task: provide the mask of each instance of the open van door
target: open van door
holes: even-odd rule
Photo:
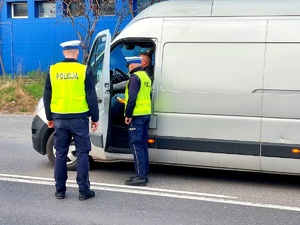
[[[108,111],[109,113],[110,91],[110,73],[109,69],[110,61],[110,51],[111,35],[107,29],[103,31],[98,33],[94,40],[91,51],[87,60],[87,64],[93,71],[99,108],[99,115],[100,117],[98,130],[95,132],[90,134],[92,144],[96,146],[101,148],[105,148],[107,142],[108,126],[109,116]]]

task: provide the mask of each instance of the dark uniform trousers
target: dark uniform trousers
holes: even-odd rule
[[[54,146],[56,149],[56,156],[54,170],[54,176],[56,183],[56,192],[66,192],[67,169],[66,161],[68,152],[72,137],[73,135],[76,150],[77,162],[77,176],[76,180],[79,187],[79,192],[85,192],[90,188],[90,184],[88,175],[89,165],[89,151],[91,150],[91,146],[89,134],[89,118],[74,118],[72,119],[55,119],[54,122],[55,127],[54,140]]]
[[[150,120],[150,115],[146,115],[144,116],[133,116],[131,122],[128,127],[129,137],[129,144],[134,157],[134,163],[136,174],[136,176],[145,178],[144,177],[148,176],[149,170],[149,165],[148,144],[148,132]]]

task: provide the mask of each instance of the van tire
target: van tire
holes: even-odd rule
[[[71,144],[69,149],[67,161],[67,170],[70,171],[76,171],[77,161],[76,153],[74,144]],[[48,158],[50,162],[54,165],[55,159],[55,152],[56,150],[54,148],[54,133],[52,133],[49,137],[46,146],[46,153]]]

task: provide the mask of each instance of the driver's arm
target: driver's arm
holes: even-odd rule
[[[120,82],[116,84],[113,84],[113,90],[116,91],[125,90],[126,84],[128,81],[129,80],[125,80],[125,81]]]

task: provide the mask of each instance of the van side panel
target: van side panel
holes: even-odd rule
[[[262,88],[263,76],[263,69],[265,44],[219,43],[165,43],[163,53],[161,84],[159,95],[159,102],[157,111],[162,112],[217,115],[248,116],[261,117],[261,93],[252,93],[257,89]]]
[[[136,39],[145,37],[146,38],[155,38],[160,40],[161,38],[162,26],[163,22],[163,18],[148,18],[136,22],[124,28],[124,29],[116,38],[113,43],[117,42],[118,40],[131,38],[132,37]]]
[[[263,97],[263,118],[294,118],[300,119],[300,49],[300,43],[276,43],[272,44],[267,44],[265,75]]]
[[[262,127],[262,135],[261,139],[262,145],[262,158],[261,162],[263,170],[285,172],[300,172],[299,160],[290,160],[287,166],[286,158],[291,158],[300,159],[300,155],[292,153],[292,148],[300,148],[300,58],[300,20],[288,20],[269,20],[268,25],[268,33],[267,37],[268,43],[266,47],[266,55],[265,76],[263,90]]]
[[[226,42],[233,43],[265,43],[266,37],[266,33],[267,21],[262,19],[240,18],[237,19],[233,18],[211,18],[174,18],[170,19],[168,18],[164,19],[163,30],[162,43],[171,42],[184,42],[189,43],[193,42],[216,43],[222,43]]]
[[[267,43],[268,42],[269,43],[273,42],[278,43],[291,43],[300,42],[300,28],[299,30],[300,23],[300,19],[299,15],[294,17],[289,17],[285,19],[278,19],[268,20]],[[297,4],[300,4],[299,0]]]
[[[172,149],[201,152],[201,159],[205,162],[222,167],[231,167],[225,160],[227,154],[245,155],[240,159],[250,156],[257,156],[251,159],[252,163],[251,169],[260,169],[260,137],[262,93],[255,93],[255,90],[262,88],[264,67],[266,28],[266,21],[254,20],[244,21],[236,20],[216,21],[194,19],[172,20],[165,19],[162,39],[161,74],[156,74],[157,90],[157,99],[158,103],[155,107],[154,112],[157,116],[157,150]],[[245,169],[245,165],[231,165],[236,168]],[[210,153],[217,153],[214,158]]]
[[[263,16],[284,15],[288,15],[292,16],[295,15],[299,15],[300,2],[297,0],[285,0],[281,1],[275,0],[252,0],[248,1],[232,0],[214,0],[212,16],[239,16],[243,17],[248,16]]]
[[[262,142],[268,142],[285,144],[300,144],[300,92],[300,40],[300,21],[282,20],[270,20],[268,28],[268,42],[274,42],[272,43],[268,43],[266,49],[266,55],[265,76],[263,90],[263,110],[262,114],[263,118],[262,126]],[[277,130],[273,130],[273,126],[277,126]],[[290,135],[293,131],[294,135]]]
[[[208,138],[223,139],[225,135],[227,140],[260,141],[261,106],[262,94],[252,93],[257,89],[262,89],[265,51],[266,21],[244,21],[245,26],[241,26],[241,21],[205,21],[180,20],[182,22],[166,20],[164,24],[163,37],[162,64],[160,86],[158,90],[158,104],[155,112],[169,114],[173,119],[166,124],[161,125],[158,118],[158,134],[167,136],[171,129],[172,136],[192,137],[196,135],[200,138],[204,136]],[[189,115],[195,116],[195,125],[197,120],[202,121],[198,124],[203,124],[203,119],[206,115],[217,120],[211,119],[209,123],[205,122],[206,127],[188,127],[184,126],[188,120]],[[243,120],[244,124],[231,130],[231,134],[221,134],[222,127],[230,127],[234,118]],[[248,124],[254,129],[246,135],[244,131]],[[182,134],[176,135],[179,126]],[[243,32],[246,25],[249,32]],[[210,130],[211,134],[206,133],[206,129]],[[163,127],[169,127],[168,132]],[[215,136],[216,132],[221,136]],[[220,121],[223,126],[219,127]]]

